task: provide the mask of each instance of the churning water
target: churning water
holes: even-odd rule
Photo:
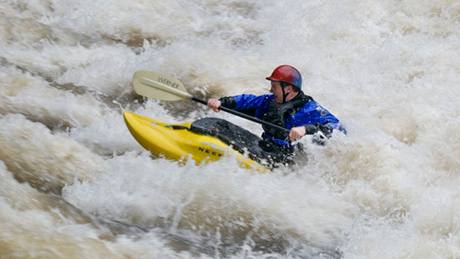
[[[0,8],[0,258],[445,258],[460,258],[460,2],[456,0],[332,0],[249,1],[245,0],[179,0],[173,1],[137,0],[2,0]],[[124,125],[122,111],[127,110],[168,121],[189,121],[208,116],[220,116],[260,134],[260,126],[222,113],[216,114],[192,102],[166,103],[139,98],[132,92],[131,77],[136,70],[145,69],[177,76],[194,95],[207,98],[242,93],[265,93],[269,85],[265,78],[275,66],[286,63],[296,66],[304,74],[304,90],[342,120],[348,129],[348,136],[337,134],[323,147],[313,145],[305,137],[306,154],[295,168],[279,168],[268,174],[259,174],[239,168],[233,158],[227,157],[216,163],[198,166],[191,163],[182,166],[162,158],[153,158],[136,143]]]

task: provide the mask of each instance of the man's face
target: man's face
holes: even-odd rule
[[[271,81],[271,87],[270,92],[274,95],[276,103],[281,104],[283,103],[283,93],[282,88],[280,82],[275,81]]]

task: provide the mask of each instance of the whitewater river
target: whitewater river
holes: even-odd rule
[[[0,258],[361,258],[460,258],[460,1],[456,0],[258,0],[174,0],[0,0]],[[348,135],[335,134],[326,146],[314,146],[309,137],[302,139],[307,151],[294,168],[279,168],[268,174],[260,174],[239,168],[232,156],[215,163],[199,166],[189,163],[183,166],[162,158],[153,158],[130,135],[123,121],[122,112],[126,110],[171,122],[190,121],[208,116],[224,118],[259,134],[261,126],[227,114],[212,112],[202,105],[189,102],[165,103],[140,98],[132,91],[131,78],[136,70],[145,69],[176,76],[194,95],[205,98],[244,93],[265,94],[270,84],[265,79],[278,64],[292,64],[303,73],[305,91],[342,120],[348,130]]]

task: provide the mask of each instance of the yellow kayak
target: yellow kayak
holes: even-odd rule
[[[229,145],[225,143],[218,138],[213,136],[200,134],[196,132],[191,131],[192,123],[188,122],[171,124],[140,115],[129,112],[124,112],[123,114],[126,125],[133,136],[142,146],[156,156],[163,156],[169,159],[180,161],[184,161],[191,157],[197,164],[204,162],[215,161],[227,154],[234,156],[242,167],[247,168],[252,168],[258,171],[268,171],[268,168],[246,156],[234,149]]]

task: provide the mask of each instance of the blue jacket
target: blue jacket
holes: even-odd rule
[[[326,135],[330,135],[333,129],[336,129],[346,133],[345,129],[341,125],[338,119],[309,96],[305,95],[301,92],[298,96],[286,103],[281,105],[275,105],[274,94],[269,94],[258,96],[247,94],[221,98],[222,105],[261,119],[280,125],[287,129],[300,126],[306,126],[306,130],[307,134],[312,134],[319,130],[323,131]],[[270,140],[280,146],[290,146],[286,133],[277,132],[269,127],[264,127],[264,132],[261,137],[266,140]]]

